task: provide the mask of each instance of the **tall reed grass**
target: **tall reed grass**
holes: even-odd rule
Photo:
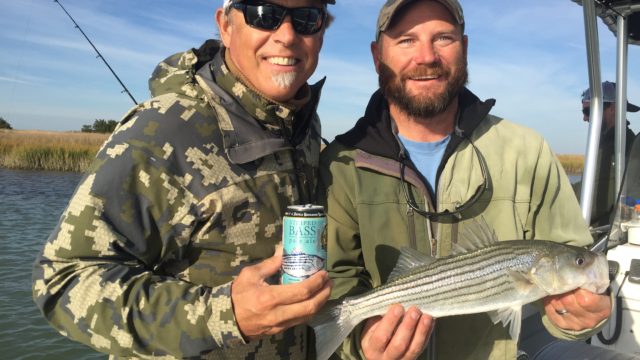
[[[86,170],[91,163],[102,143],[108,138],[108,134],[69,132],[56,132],[9,130],[0,130],[0,167],[19,169],[63,171],[72,171],[81,172]],[[582,173],[584,161],[584,155],[556,155],[568,175],[578,175]]]
[[[583,170],[584,162],[584,155],[556,155],[562,165],[566,173],[570,175],[578,175],[582,174]]]
[[[26,131],[15,130],[0,130],[0,167],[17,169],[82,172],[88,168],[103,142],[108,138],[109,134],[65,132]]]

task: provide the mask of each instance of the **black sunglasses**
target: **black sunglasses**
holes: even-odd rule
[[[400,166],[400,176],[405,198],[409,207],[415,212],[429,219],[436,219],[445,216],[453,216],[460,218],[462,212],[473,206],[482,195],[488,188],[488,174],[487,165],[482,155],[471,139],[465,136],[465,137],[470,143],[479,161],[483,182],[481,186],[468,201],[461,205],[456,205],[454,210],[445,210],[441,212],[431,212],[420,209],[417,203],[413,200],[409,194],[404,175],[406,165],[401,159]]]
[[[327,18],[327,14],[322,8],[310,7],[289,8],[270,3],[260,2],[234,2],[230,5],[235,9],[243,11],[245,23],[254,28],[271,31],[278,29],[283,22],[286,16],[290,14],[293,27],[296,33],[303,35],[311,35],[320,31]]]
[[[582,110],[583,115],[588,116],[586,117],[590,116],[590,106],[586,106],[588,107],[583,107]],[[608,102],[604,102],[603,104],[603,108],[606,109],[613,103]]]

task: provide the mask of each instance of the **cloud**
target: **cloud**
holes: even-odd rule
[[[536,59],[536,67],[524,61],[513,62],[511,58],[507,59],[498,58],[494,59],[480,57],[471,61],[471,88],[481,98],[496,98],[497,102],[492,113],[536,130],[544,136],[556,152],[563,153],[580,152],[576,150],[584,148],[586,130],[580,113],[579,93],[582,89],[580,76],[574,72],[568,72],[566,63],[549,54],[531,52],[527,54]]]
[[[9,82],[21,84],[32,84],[32,82],[26,80],[15,78],[11,78],[0,76],[0,82]]]
[[[325,75],[327,78],[323,89],[322,98],[318,109],[323,125],[323,136],[329,139],[348,130],[363,113],[370,96],[377,88],[377,76],[371,61],[350,61],[345,57],[329,56],[322,56],[321,63],[311,81],[316,81]]]

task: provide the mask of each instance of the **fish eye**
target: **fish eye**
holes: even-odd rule
[[[580,266],[584,265],[585,261],[584,257],[580,256],[578,256],[575,261],[576,263],[576,265]]]

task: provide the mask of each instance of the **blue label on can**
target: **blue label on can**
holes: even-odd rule
[[[321,269],[325,269],[326,251],[326,237],[325,233],[326,223],[326,217],[295,217],[285,216],[283,220],[283,251],[282,274],[281,283],[283,284],[299,282],[309,277]]]

